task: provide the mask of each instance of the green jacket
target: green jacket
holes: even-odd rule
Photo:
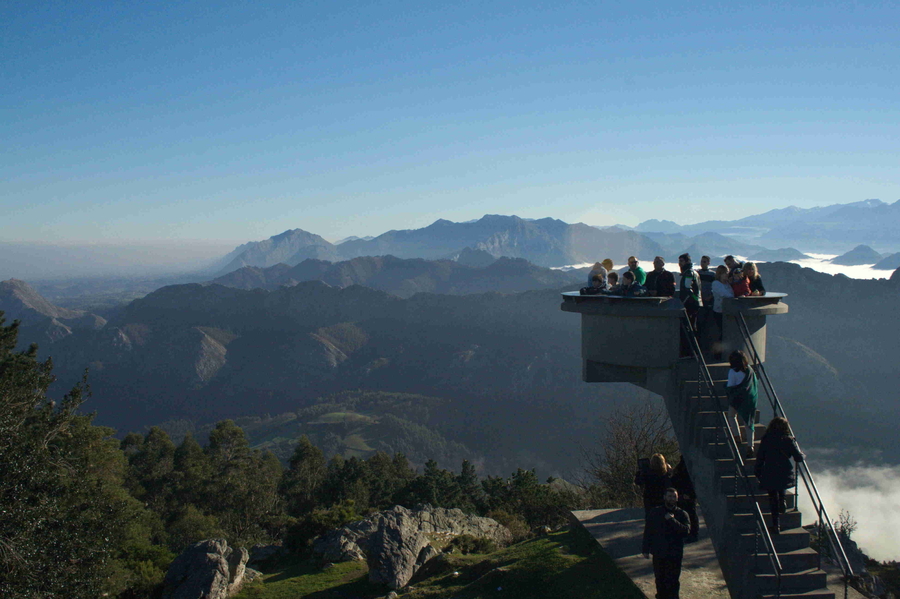
[[[748,367],[748,370],[742,382],[737,385],[730,387],[726,387],[726,393],[729,401],[729,405],[735,409],[745,422],[749,423],[755,420],[755,412],[757,408],[758,392],[758,381],[752,367]]]
[[[645,284],[647,276],[645,270],[638,266],[633,269],[628,269],[633,273],[635,277],[635,282],[638,284],[643,286]]]

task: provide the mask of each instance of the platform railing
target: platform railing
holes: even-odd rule
[[[760,507],[755,499],[756,493],[746,473],[746,466],[736,441],[723,403],[718,393],[701,349],[697,332],[692,324],[686,310],[682,325],[692,353],[698,365],[699,379],[705,386],[708,394],[714,400],[719,416],[719,422],[716,428],[716,447],[719,443],[719,434],[724,433],[726,446],[728,447],[735,465],[735,483],[734,494],[736,498],[740,496],[738,490],[738,481],[740,481],[745,496],[749,499],[755,519],[754,546],[754,555],[759,556],[759,543],[761,539],[776,579],[776,597],[780,597],[783,568]]]
[[[824,530],[824,535],[828,540],[832,554],[843,572],[844,590],[845,599],[848,595],[848,588],[849,582],[855,575],[842,544],[838,534],[822,500],[810,469],[806,460],[797,464],[797,470],[800,476],[794,479],[802,478],[806,489],[817,515],[820,532]],[[736,319],[745,343],[751,354],[750,359],[769,401],[774,415],[787,418],[781,402],[774,388],[752,340],[749,328],[743,315],[738,313]],[[821,549],[819,555],[819,565],[821,569]],[[790,434],[796,437],[791,429]]]

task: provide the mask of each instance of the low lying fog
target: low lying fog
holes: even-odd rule
[[[868,556],[879,561],[900,560],[900,541],[897,536],[900,531],[900,465],[888,466],[877,466],[861,465],[846,467],[819,469],[811,462],[816,483],[832,521],[838,519],[841,510],[849,511],[852,518],[858,523],[858,529],[850,536]],[[804,525],[815,521],[813,508],[804,489],[800,491],[800,508],[804,516]]]
[[[26,280],[86,277],[125,276],[142,276],[191,272],[201,269],[235,249],[237,242],[220,242],[198,241],[172,242],[162,241],[158,242],[138,242],[131,244],[56,245],[46,244],[0,243],[0,280],[15,278]]]

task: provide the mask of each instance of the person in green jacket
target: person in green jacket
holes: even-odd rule
[[[758,391],[757,378],[745,353],[739,349],[730,354],[729,359],[730,368],[726,387],[726,392],[729,404],[729,418],[733,419],[738,431],[740,427],[737,416],[743,421],[746,432],[745,436],[748,444],[747,458],[753,457],[754,449],[754,438],[755,416],[757,407]]]
[[[639,266],[639,262],[635,256],[630,256],[627,261],[629,267],[629,271],[633,273],[635,277],[635,282],[639,285],[643,286],[645,284],[647,275],[645,271]]]

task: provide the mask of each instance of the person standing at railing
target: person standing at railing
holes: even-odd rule
[[[595,279],[599,276],[601,281],[601,288],[605,291],[607,284],[607,278],[608,272],[601,262],[596,262],[588,274],[588,287],[593,287]]]
[[[652,554],[654,572],[658,599],[678,599],[680,588],[680,577],[683,558],[684,542],[690,531],[690,521],[685,511],[677,507],[678,493],[675,488],[668,488],[665,492],[663,505],[653,508],[646,519],[642,545],[642,556],[648,560]]]
[[[636,283],[643,286],[646,280],[646,273],[643,268],[640,267],[638,259],[634,256],[630,256],[627,261],[629,268],[628,272],[632,272]]]
[[[787,489],[795,485],[795,471],[791,459],[798,463],[803,461],[805,456],[800,450],[796,440],[791,434],[788,420],[782,417],[776,417],[769,424],[761,440],[755,466],[755,474],[762,489],[768,491],[772,522],[770,529],[772,534],[780,534],[779,516],[786,511],[785,493]]]
[[[675,279],[673,274],[665,269],[665,260],[660,256],[656,256],[653,262],[654,269],[648,273],[644,285],[649,296],[664,297],[673,297],[675,294]]]
[[[752,458],[754,450],[754,438],[755,416],[757,407],[758,391],[757,378],[745,353],[740,350],[735,350],[729,357],[730,366],[726,388],[729,405],[729,418],[734,420],[738,431],[740,427],[736,415],[743,421],[748,445],[747,458]]]
[[[766,292],[762,279],[754,262],[746,262],[741,270],[748,281],[750,293],[751,296],[764,296]]]
[[[723,265],[719,265],[715,270],[716,279],[711,286],[711,290],[713,297],[713,316],[719,330],[718,342],[714,347],[714,357],[721,360],[721,344],[723,337],[723,299],[734,297],[733,291],[728,281],[729,272],[727,267]]]
[[[701,290],[700,295],[702,302],[697,318],[698,332],[702,339],[704,331],[707,329],[711,316],[713,305],[712,285],[716,278],[715,272],[709,268],[711,260],[709,256],[703,255],[700,261],[700,267],[696,272],[700,282],[700,286]]]

